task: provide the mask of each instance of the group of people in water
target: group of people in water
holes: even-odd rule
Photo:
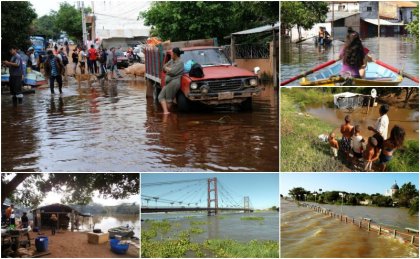
[[[340,142],[336,140],[336,136],[334,132],[330,132],[328,140],[333,158],[337,158],[340,150],[343,155],[345,160],[354,165],[360,162],[363,162],[363,171],[372,171],[372,166],[374,162],[378,162],[378,171],[385,171],[387,163],[391,160],[396,149],[400,148],[403,144],[405,136],[405,130],[396,124],[392,129],[389,138],[388,133],[389,119],[387,114],[389,110],[389,106],[385,104],[379,108],[380,117],[377,120],[375,126],[369,126],[368,130],[374,134],[366,139],[362,135],[362,130],[360,125],[352,126],[350,115],[346,115],[344,119],[344,124],[341,125],[340,130],[342,137]]]

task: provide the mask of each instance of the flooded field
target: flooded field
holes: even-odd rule
[[[315,47],[312,40],[307,40],[301,44],[289,43],[281,42],[281,82],[320,64],[338,57],[340,49],[344,46],[344,43],[339,41],[333,41],[332,46],[326,49]],[[408,73],[418,77],[419,73],[419,45],[415,43],[407,41],[406,39],[398,37],[381,37],[379,41],[376,37],[374,38],[367,38],[362,41],[365,47],[369,49],[374,59],[378,59],[397,68],[402,68]],[[406,78],[404,78],[400,86],[418,86],[418,84]],[[296,80],[287,86],[299,85],[299,80]]]
[[[294,202],[281,201],[281,257],[328,257],[332,258],[337,257],[383,257],[387,258],[402,257],[418,257],[418,251],[413,247],[408,244],[401,243],[399,240],[390,238],[384,236],[380,236],[375,232],[368,232],[350,224],[344,224],[336,219],[332,219],[327,215],[316,213],[308,208],[298,207]],[[372,215],[372,219],[379,218],[380,214],[388,214],[388,216],[381,216],[382,221],[384,218],[393,219],[393,223],[399,222],[404,225],[403,221],[407,218],[405,210],[396,209],[392,212],[385,208],[378,208],[364,207],[365,211],[357,211],[360,207],[355,209],[351,208],[345,208],[345,213],[349,215],[351,209],[355,214],[364,213],[368,215]]]
[[[269,86],[260,96],[254,99],[252,112],[241,112],[228,110],[183,114],[175,112],[168,116],[163,116],[161,111],[151,99],[146,98],[144,81],[118,81],[117,92],[105,93],[98,87],[89,88],[85,85],[78,89],[74,79],[70,78],[70,86],[63,88],[64,94],[51,96],[48,89],[38,89],[35,94],[25,95],[23,104],[14,107],[10,95],[2,95],[2,171],[230,171],[278,171],[279,158],[278,153],[279,142],[278,135],[278,93]]]
[[[104,232],[106,232],[111,228],[117,227],[124,226],[134,227],[133,231],[135,237],[140,237],[140,222],[139,215],[111,215],[113,216],[107,215],[94,215],[92,220],[95,227],[93,228],[97,229],[101,229]],[[87,221],[87,217],[83,223],[83,229],[88,229],[89,227],[89,219]]]
[[[208,216],[205,214],[189,213],[191,214],[179,213],[170,213],[164,214],[160,213],[152,214],[142,214],[142,229],[147,230],[150,226],[150,222],[147,220],[167,220],[173,224],[174,228],[164,236],[158,237],[156,238],[158,239],[171,237],[178,232],[189,229],[194,222],[203,222],[197,225],[205,231],[200,234],[192,236],[192,242],[202,242],[209,239],[232,239],[237,241],[246,242],[253,240],[273,240],[278,241],[279,237],[278,224],[279,226],[279,214],[277,213],[261,212],[263,213],[256,213],[246,214],[242,213],[230,214],[221,214],[217,216]],[[258,217],[263,217],[263,220],[241,220],[242,217],[249,217],[247,216]]]
[[[372,135],[370,131],[367,130],[368,126],[374,126],[379,116],[379,111],[380,105],[374,107],[370,107],[368,113],[367,107],[357,108],[351,112],[345,109],[332,108],[326,104],[313,104],[311,105],[306,105],[305,112],[331,124],[336,125],[337,128],[335,130],[336,134],[341,135],[340,130],[340,125],[344,122],[344,118],[346,115],[350,115],[352,120],[352,125],[360,125],[362,130],[361,135],[366,136]],[[391,130],[396,124],[404,128],[406,132],[406,139],[410,139],[419,140],[419,112],[420,111],[406,108],[399,108],[391,106],[389,113],[388,111],[389,123],[389,130]]]

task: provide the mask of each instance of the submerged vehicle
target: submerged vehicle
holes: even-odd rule
[[[322,69],[316,72],[301,79],[300,84],[302,86],[334,86],[338,85],[361,86],[398,86],[402,82],[403,78],[402,76],[384,67],[372,62],[368,63],[366,74],[365,78],[354,78],[340,72],[342,66],[342,62],[339,62],[332,65]]]

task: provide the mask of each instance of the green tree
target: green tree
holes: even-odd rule
[[[61,30],[66,32],[70,36],[80,40],[83,36],[82,27],[82,16],[80,11],[70,4],[66,2],[60,3],[60,7],[56,14],[55,27]]]
[[[324,22],[327,16],[328,10],[328,3],[320,1],[283,1],[281,7],[281,21],[283,28],[290,29],[295,26],[298,28],[299,38],[301,38],[301,28],[308,30],[312,28],[316,23]]]
[[[58,38],[61,30],[56,27],[56,22],[57,14],[55,11],[51,11],[50,14],[46,15],[43,16],[38,18],[33,21],[33,29],[35,34],[37,34],[46,35],[47,39],[50,38]]]
[[[295,199],[299,200],[303,200],[305,194],[309,194],[310,192],[301,187],[296,187],[290,190],[289,191],[289,195],[290,195]]]
[[[212,38],[216,37],[219,41],[223,41],[223,37],[228,35],[233,32],[271,23],[278,21],[278,14],[279,6],[278,2],[232,2],[202,1],[192,2],[188,1],[184,2],[154,2],[151,6],[149,10],[140,13],[139,18],[145,19],[145,24],[152,26],[152,35],[160,37],[164,40],[179,41],[206,38]]]
[[[407,31],[411,34],[416,41],[419,41],[419,19],[418,21],[419,13],[419,6],[417,6],[413,11],[413,17],[416,17],[416,19],[411,22],[407,25],[406,26]]]
[[[87,204],[91,202],[95,191],[99,192],[103,197],[118,199],[125,198],[131,195],[139,193],[139,174],[133,173],[112,173],[96,174],[92,173],[84,174],[76,174],[50,173],[46,174],[36,173],[20,173],[16,174],[1,174],[1,192],[2,204],[6,198],[10,198],[14,202],[28,206],[37,206],[49,191],[54,191],[64,195],[62,203]]]
[[[409,209],[409,214],[411,215],[415,215],[417,213],[418,215],[419,209],[419,198],[417,197],[413,199]]]
[[[7,59],[11,56],[8,51],[10,47],[15,46],[22,49],[26,50],[31,44],[29,40],[30,33],[30,26],[32,22],[37,16],[33,8],[31,3],[26,1],[1,1],[1,51],[2,59]]]
[[[398,201],[398,204],[401,206],[409,208],[413,199],[418,197],[419,193],[415,186],[410,182],[403,184],[401,187],[394,196]]]

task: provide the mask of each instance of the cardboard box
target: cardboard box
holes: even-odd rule
[[[109,233],[98,233],[88,232],[88,243],[95,244],[100,244],[105,243],[109,241]]]

